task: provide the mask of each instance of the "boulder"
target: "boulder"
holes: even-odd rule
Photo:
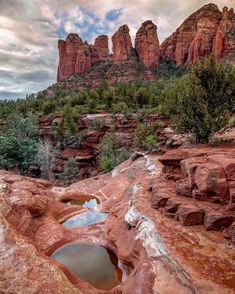
[[[192,189],[188,182],[188,179],[181,179],[183,180],[179,180],[176,185],[176,192],[179,196],[180,195],[188,197],[192,197]]]
[[[220,231],[228,227],[232,224],[235,219],[235,216],[231,214],[225,214],[225,215],[221,213],[212,211],[213,212],[207,212],[205,217],[204,224],[206,230],[215,230]]]
[[[203,209],[199,208],[199,207],[191,205],[181,205],[178,210],[177,213],[177,215],[181,224],[185,226],[200,225],[203,223],[204,213]]]
[[[177,214],[178,208],[179,208],[181,204],[182,203],[175,199],[169,199],[166,204],[164,213],[165,213],[166,216],[171,217],[175,217]]]
[[[152,202],[151,206],[154,208],[156,208],[165,207],[167,202],[168,201],[170,197],[168,193],[161,192],[159,193],[155,193],[153,190],[152,195]]]
[[[202,164],[198,166],[195,172],[195,184],[198,188],[201,193],[220,201],[223,202],[225,201],[228,193],[227,181],[226,176],[222,167],[212,162],[208,162]]]

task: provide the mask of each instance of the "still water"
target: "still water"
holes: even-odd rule
[[[74,273],[82,279],[99,289],[108,290],[113,288],[121,282],[122,278],[122,272],[118,265],[118,260],[116,256],[110,251],[103,247],[91,244],[81,243],[77,243],[73,242],[65,245],[61,247],[54,252],[51,257],[66,266],[70,271]]]
[[[67,227],[72,228],[81,227],[94,224],[99,223],[107,219],[108,214],[103,212],[95,211],[88,211],[81,213],[70,218],[63,223],[64,226]]]
[[[92,196],[80,196],[79,199],[68,200],[62,201],[65,203],[73,205],[78,205],[82,206],[86,208],[90,208],[90,209],[95,207],[96,205],[100,204],[100,200],[96,197]]]

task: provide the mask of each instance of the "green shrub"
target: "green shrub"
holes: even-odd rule
[[[110,171],[116,166],[130,157],[130,154],[126,149],[122,148],[120,143],[115,133],[107,133],[103,138],[100,144],[99,149],[99,161],[102,169],[106,172]]]
[[[70,158],[69,160],[65,162],[64,166],[64,170],[63,171],[60,175],[60,179],[63,181],[64,185],[69,185],[79,174],[79,170],[77,164],[76,158]]]
[[[227,110],[231,109],[234,100],[235,92],[235,70],[232,65],[223,62],[217,63],[213,55],[207,59],[203,60],[193,67],[189,74],[178,80],[173,81],[171,85],[161,94],[164,99],[166,113],[174,118],[175,128],[178,133],[184,134],[193,135],[195,142],[200,143],[207,143],[214,133],[225,127],[228,122],[228,114]]]
[[[148,124],[139,123],[134,131],[133,142],[133,143],[135,147],[150,151],[155,150],[153,149],[158,148],[158,144],[157,146],[159,140],[157,135],[155,133],[155,129],[152,125]]]
[[[12,115],[9,119],[5,132],[5,133],[0,136],[0,167],[7,169],[17,167],[22,175],[24,175],[28,173],[30,166],[35,165],[39,165],[38,158],[37,156],[39,151],[40,147],[38,136],[38,130],[35,117],[31,116],[27,117],[24,117],[20,115]]]
[[[104,118],[96,117],[95,119],[91,121],[90,128],[93,130],[100,130],[105,126],[105,122]]]

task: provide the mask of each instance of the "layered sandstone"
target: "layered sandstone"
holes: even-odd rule
[[[126,25],[122,25],[118,30],[112,37],[113,49],[113,61],[118,63],[119,62],[126,61],[128,60],[134,55],[132,46],[131,39],[129,32],[129,27]]]
[[[147,20],[149,21],[144,22],[141,26],[137,32],[135,42],[135,48],[138,55],[140,61],[144,63],[146,66],[151,67],[157,66],[159,63],[159,42],[157,32],[157,27],[151,20]]]
[[[215,4],[209,4],[204,6],[187,18],[179,28],[161,44],[160,53],[162,58],[175,61],[179,65],[191,66],[197,62],[202,58],[207,56],[211,53],[214,53],[218,60],[227,55],[235,50],[234,37],[235,22],[234,24],[235,15],[233,9],[228,10],[226,7],[221,12]]]

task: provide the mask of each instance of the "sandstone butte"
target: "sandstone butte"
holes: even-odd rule
[[[54,186],[46,180],[24,177],[5,171],[0,171],[0,226],[1,230],[0,247],[0,261],[1,265],[0,286],[0,293],[36,293],[133,294],[175,293],[230,294],[235,292],[235,207],[228,203],[235,200],[235,148],[200,146],[191,146],[166,152],[163,156],[155,155],[137,154],[117,167],[110,173],[79,181],[66,188]],[[62,264],[53,260],[50,256],[56,249],[67,243],[75,241],[101,245],[113,251],[117,256],[124,274],[121,283],[111,290],[103,291],[97,289],[74,274]],[[100,199],[98,210],[108,212],[108,218],[105,222],[79,228],[66,228],[60,223],[70,217],[88,210],[78,205],[65,204],[64,200],[78,199],[85,195],[93,195]]]
[[[191,66],[197,62],[203,57],[207,56],[213,52],[218,60],[225,57],[230,57],[234,60],[235,46],[235,17],[234,10],[224,7],[222,11],[214,4],[209,4],[204,6],[188,17],[176,31],[161,44],[160,51],[161,57],[166,59],[173,60],[179,65]]]
[[[234,10],[224,7],[222,11],[214,4],[208,4],[198,10],[186,19],[178,29],[159,46],[157,31],[157,27],[153,22],[149,20],[143,23],[137,32],[135,40],[135,48],[132,47],[131,39],[128,26],[126,25],[121,26],[116,33],[112,36],[113,54],[109,54],[108,37],[104,35],[97,37],[94,45],[90,45],[82,40],[78,34],[69,34],[66,40],[59,40],[58,44],[59,52],[59,63],[57,80],[60,81],[77,73],[82,73],[87,71],[96,63],[101,60],[108,61],[120,64],[124,61],[129,61],[136,63],[140,61],[147,67],[156,67],[159,63],[160,58],[175,61],[177,65],[181,65],[189,67],[196,63],[202,58],[207,56],[213,52],[218,60],[225,58],[235,63],[235,15]]]

